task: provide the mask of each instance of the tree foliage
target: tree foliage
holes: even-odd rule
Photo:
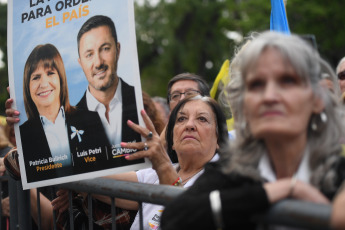
[[[270,26],[270,17],[271,5],[269,0],[162,0],[155,6],[151,6],[147,0],[143,6],[136,5],[137,40],[143,90],[147,91],[152,95],[165,95],[167,83],[171,77],[182,72],[193,72],[204,76],[211,85],[223,61],[232,57],[237,44],[234,40],[228,38],[227,33],[235,31],[246,37],[250,32],[268,30]],[[345,36],[345,32],[340,29],[342,24],[345,20],[345,16],[342,12],[342,1],[336,0],[330,2],[322,0],[307,1],[303,0],[288,0],[286,8],[291,31],[300,35],[309,34],[315,35],[320,53],[335,67],[339,59],[345,55],[345,46],[343,40]]]

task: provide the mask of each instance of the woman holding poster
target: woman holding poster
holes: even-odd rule
[[[26,172],[27,182],[33,182],[92,171],[106,159],[106,155],[107,139],[100,119],[98,113],[81,110],[71,106],[69,102],[66,74],[62,58],[56,47],[50,44],[36,46],[27,59],[24,69],[23,89],[25,109],[28,119],[25,123],[20,126],[20,131]]]

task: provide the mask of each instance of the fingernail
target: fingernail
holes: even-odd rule
[[[127,143],[123,142],[120,143],[121,147],[126,147]]]
[[[131,157],[128,155],[124,157],[126,158],[125,159],[127,160]]]
[[[130,120],[128,120],[127,123],[128,125],[132,125],[134,123]]]
[[[144,109],[141,111],[143,115],[146,115],[146,111]]]
[[[21,113],[18,111],[14,111],[14,115],[19,115]]]

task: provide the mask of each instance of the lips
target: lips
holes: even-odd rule
[[[106,70],[107,72],[108,67],[104,66],[105,67],[101,69],[96,72],[93,73],[94,77],[104,77]]]
[[[48,90],[41,92],[40,92],[36,94],[40,97],[46,97],[50,95],[53,91],[53,89],[49,90]]]
[[[190,135],[187,135],[183,137],[183,140],[189,139],[193,139],[196,140],[196,138],[195,137]]]
[[[283,114],[281,111],[277,110],[270,110],[268,111],[262,112],[261,115],[263,117],[278,116],[284,115]]]

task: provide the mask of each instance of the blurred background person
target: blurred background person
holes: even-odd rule
[[[169,119],[170,111],[169,106],[168,106],[166,98],[161,97],[157,96],[153,97],[152,98],[152,99],[158,111],[158,112],[161,116],[164,123],[165,124],[167,124]]]
[[[162,117],[157,109],[157,108],[154,103],[150,96],[146,92],[142,91],[143,101],[144,108],[150,119],[153,123],[156,131],[157,131],[158,135],[159,133],[160,135],[164,128],[166,123],[162,120]]]

